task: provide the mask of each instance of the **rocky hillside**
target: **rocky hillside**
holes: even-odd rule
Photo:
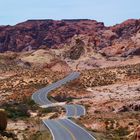
[[[29,50],[41,48],[63,48],[68,47],[69,49],[67,56],[73,59],[79,59],[80,55],[85,53],[85,51],[92,51],[90,50],[96,51],[106,56],[117,56],[115,55],[123,56],[127,56],[130,54],[140,54],[140,20],[133,20],[135,19],[128,20],[120,24],[110,27],[106,27],[103,23],[92,20],[80,20],[63,20],[59,21],[49,20],[29,20],[25,22],[18,24],[14,26],[0,26],[0,52],[11,51],[15,51],[17,52]],[[75,52],[76,56],[73,55],[73,52]],[[77,48],[76,50],[76,46],[78,46]]]
[[[75,80],[68,84],[63,86],[52,92],[51,92],[50,96],[57,101],[62,102],[66,101],[70,104],[80,104],[86,106],[86,116],[80,117],[77,123],[81,124],[87,128],[97,136],[97,140],[139,140],[140,130],[139,126],[140,122],[140,64],[121,66],[117,67],[113,67],[93,69],[81,71],[80,78]]]

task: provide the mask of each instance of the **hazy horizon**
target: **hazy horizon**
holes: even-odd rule
[[[106,1],[100,0],[73,0],[69,1],[61,0],[29,0],[31,1],[26,0],[22,1],[14,0],[11,1],[5,0],[0,3],[1,12],[0,13],[1,20],[0,21],[0,25],[14,25],[21,22],[28,20],[37,19],[35,20],[42,19],[51,19],[55,20],[68,19],[87,19],[96,20],[100,22],[105,22],[103,23],[107,26],[114,25],[122,22],[128,19],[139,19],[140,12],[140,8],[139,7],[140,1],[138,0],[129,1],[127,0],[120,0],[116,1],[110,0]]]

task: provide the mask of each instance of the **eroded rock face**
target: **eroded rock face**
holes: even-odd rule
[[[11,51],[15,51],[17,52],[22,51],[26,51],[41,48],[60,48],[65,46],[70,47],[70,53],[69,58],[74,59],[78,59],[83,53],[84,48],[90,46],[95,52],[95,50],[106,56],[127,56],[133,54],[139,54],[140,42],[140,20],[133,20],[135,19],[128,20],[120,24],[110,27],[105,27],[103,23],[92,20],[84,20],[63,20],[59,21],[49,20],[29,20],[25,22],[18,24],[14,26],[0,26],[0,52]],[[82,44],[83,48],[79,47],[79,42],[77,46],[77,44],[73,44],[73,40],[74,36],[81,36],[85,36],[85,43],[88,37],[88,44]],[[82,41],[84,40],[82,37]],[[71,48],[72,45],[72,50]]]
[[[134,132],[134,136],[133,139],[138,140],[140,140],[140,125],[139,125]]]
[[[83,41],[79,39],[77,39],[75,44],[68,52],[68,57],[73,60],[76,60],[80,58],[80,57],[84,52],[84,47],[85,45]]]
[[[3,52],[8,50],[11,51],[21,51],[26,50],[37,49],[43,46],[45,46],[48,48],[59,47],[65,43],[68,43],[69,39],[71,39],[74,35],[79,34],[85,34],[89,32],[96,32],[97,29],[101,29],[105,27],[104,26],[103,23],[99,23],[95,21],[89,20],[64,20],[60,21],[46,20],[30,20],[16,25],[14,26],[1,26],[0,29],[0,52]]]
[[[140,111],[140,102],[135,102],[137,103],[131,103],[123,106],[118,109],[117,112],[122,112],[135,111]]]
[[[6,129],[7,125],[7,113],[4,111],[6,110],[0,109],[0,131],[4,131]]]

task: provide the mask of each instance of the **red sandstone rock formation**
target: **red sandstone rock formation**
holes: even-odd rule
[[[58,48],[63,47],[66,43],[68,47],[72,42],[72,39],[75,35],[80,36],[85,36],[89,39],[88,41],[88,45],[91,45],[92,49],[97,51],[107,56],[114,56],[118,55],[123,56],[127,56],[131,54],[140,54],[140,20],[128,20],[120,24],[110,27],[105,27],[103,23],[95,21],[96,20],[84,20],[80,19],[82,20],[63,20],[59,21],[49,20],[29,20],[25,22],[18,24],[14,26],[0,26],[0,52],[11,51],[23,51],[41,48]],[[74,49],[75,51],[75,47],[73,47]]]

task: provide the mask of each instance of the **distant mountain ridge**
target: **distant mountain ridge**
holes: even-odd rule
[[[119,55],[126,56],[132,53],[135,54],[133,53],[139,54],[140,46],[140,20],[138,19],[130,19],[120,24],[114,25],[115,26],[106,27],[103,22],[98,22],[94,20],[85,19],[57,20],[53,20],[49,19],[47,20],[29,20],[25,22],[17,24],[18,25],[12,26],[0,26],[0,52],[10,51],[21,52],[21,51],[36,50],[40,48],[61,48],[67,46],[72,45],[75,36],[80,39],[82,35],[83,36],[82,41],[83,41],[85,46],[83,47],[89,46],[104,55],[109,56]]]

